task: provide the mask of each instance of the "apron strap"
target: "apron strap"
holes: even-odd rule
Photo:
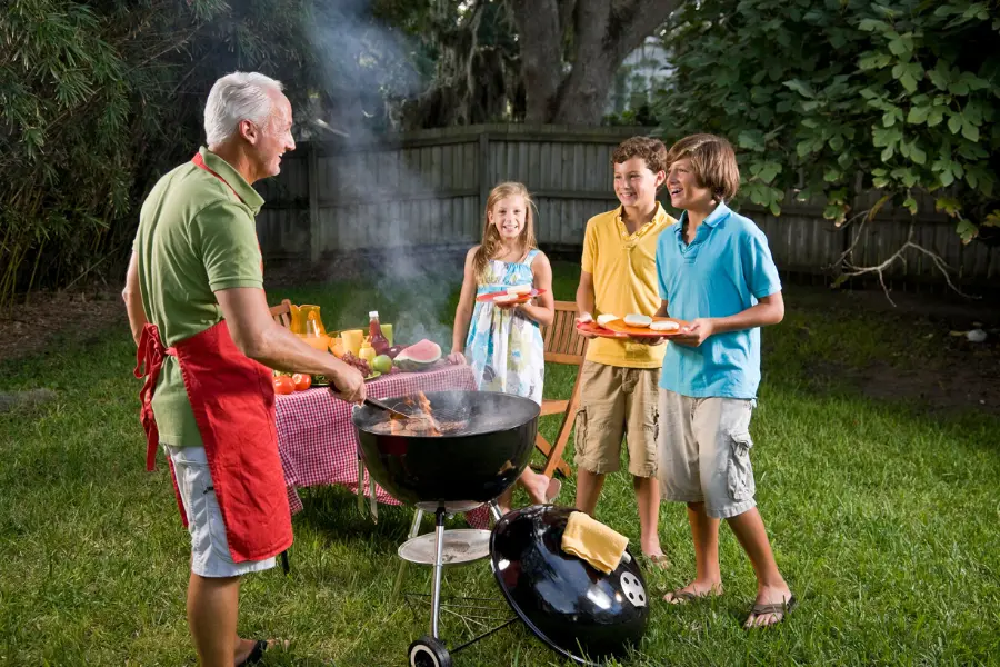
[[[191,161],[195,166],[209,173],[224,183],[239,201],[245,204],[246,202],[226,179],[206,165],[200,153],[201,152],[195,154]],[[261,268],[263,271],[263,260],[261,260]],[[260,245],[258,240],[258,242],[258,248]]]
[[[137,378],[146,378],[139,394],[141,406],[140,411],[141,422],[147,435],[147,471],[155,469],[155,460],[159,442],[158,430],[152,409],[151,402],[158,380],[164,356],[176,356],[176,349],[172,347],[164,350],[157,326],[148,322],[143,325],[137,350],[137,363],[132,374]]]
[[[241,202],[245,203],[243,199],[227,180],[206,165],[200,153],[201,152],[195,154],[191,161],[195,166],[209,173],[227,185],[230,190]]]

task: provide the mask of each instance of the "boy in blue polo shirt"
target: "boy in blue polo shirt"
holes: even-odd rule
[[[760,327],[780,322],[783,316],[781,285],[765,236],[752,221],[732,211],[725,204],[739,189],[739,172],[733,149],[725,139],[701,133],[679,141],[669,150],[667,187],[673,207],[684,210],[679,221],[660,235],[656,256],[661,306],[657,314],[689,321],[689,325],[669,340],[660,378],[660,455],[659,474],[662,498],[687,503],[697,565],[696,577],[690,584],[663,597],[673,605],[722,592],[718,550],[719,519],[726,519],[749,557],[758,580],[758,593],[745,627],[765,626],[780,622],[796,602],[774,561],[767,534],[754,499],[755,488],[749,454],[752,444],[748,430],[760,379]]]

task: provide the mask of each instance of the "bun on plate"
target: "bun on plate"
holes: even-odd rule
[[[652,322],[652,318],[644,315],[632,313],[626,316],[624,319],[625,324],[632,327],[637,327],[641,328],[645,327],[649,327]]]
[[[673,331],[677,330],[681,327],[677,322],[666,320],[658,320],[652,322],[649,326],[650,329],[656,331]]]

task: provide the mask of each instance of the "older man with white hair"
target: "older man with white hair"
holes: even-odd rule
[[[271,319],[263,287],[262,263],[254,218],[264,202],[250,184],[279,173],[282,153],[294,149],[291,106],[279,82],[258,73],[235,72],[217,80],[210,92],[203,116],[208,143],[191,160],[162,176],[143,204],[123,297],[138,350],[136,376],[147,378],[141,392],[141,419],[147,434],[147,467],[152,470],[158,448],[167,453],[184,524],[191,536],[191,571],[187,601],[188,621],[202,666],[229,667],[258,663],[269,642],[239,638],[237,631],[240,576],[269,568],[292,541],[289,506],[277,448],[272,368],[328,376],[339,395],[350,402],[365,399],[365,387],[360,372],[329,354],[314,349]]]

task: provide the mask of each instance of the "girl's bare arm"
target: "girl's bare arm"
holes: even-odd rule
[[[459,354],[463,353],[474,307],[474,303],[478,282],[474,269],[474,259],[478,246],[473,248],[468,252],[465,263],[463,281],[452,333],[452,354]]]

